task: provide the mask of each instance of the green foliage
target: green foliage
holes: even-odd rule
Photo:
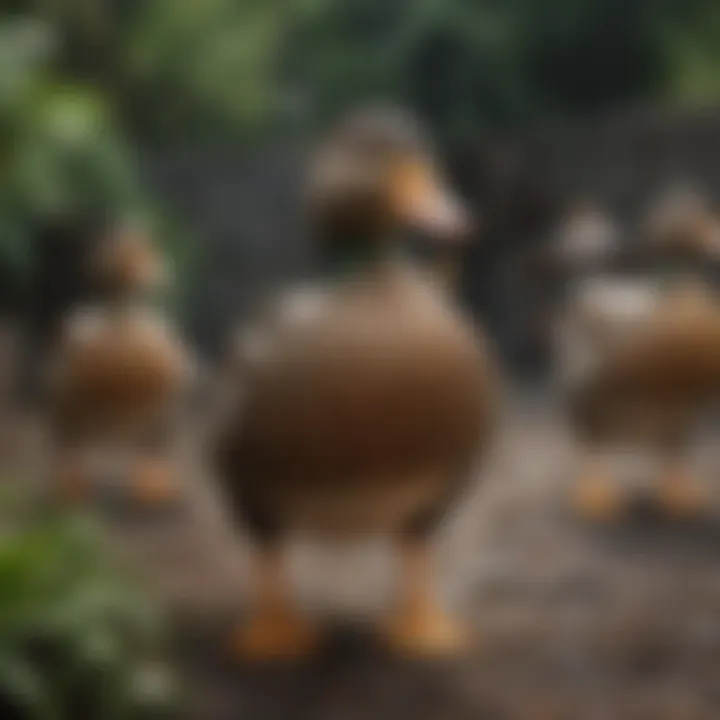
[[[95,216],[109,219],[131,215],[149,216],[155,212],[138,180],[136,160],[117,123],[112,106],[100,87],[66,79],[57,74],[57,46],[49,25],[24,19],[8,18],[0,22],[0,260],[8,261],[22,273],[31,265],[34,231],[54,216]]]
[[[50,215],[97,209],[111,211],[138,203],[136,184],[130,165],[128,149],[123,144],[101,95],[96,90],[55,79],[50,71],[50,39],[46,26],[15,20],[7,20],[0,24],[0,126],[3,130],[0,134],[0,218],[7,218],[2,228],[4,237],[27,235],[35,222]],[[31,52],[35,45],[41,45],[37,52]],[[16,242],[15,252],[21,251]]]
[[[519,36],[515,18],[501,5],[463,0],[428,0],[385,2],[381,0],[348,0],[342,3],[327,0],[296,24],[291,67],[299,82],[307,86],[321,114],[359,101],[386,98],[406,101],[421,111],[444,130],[453,131],[481,128],[494,107],[500,114],[511,107],[519,109],[518,82]],[[479,105],[484,107],[483,115],[476,112]]]
[[[129,109],[142,126],[152,129],[156,138],[168,139],[189,131],[209,139],[219,131],[231,134],[246,133],[267,123],[272,117],[278,103],[276,75],[288,3],[275,0],[245,0],[239,3],[234,0],[158,0],[135,5],[135,10],[120,21],[121,40],[117,46],[117,67],[129,92]]]
[[[478,134],[483,129],[525,124],[547,114],[590,112],[624,102],[650,100],[685,102],[714,99],[720,30],[717,7],[713,0],[543,0],[224,0],[133,0],[122,3],[54,3],[28,0],[20,5],[39,7],[66,39],[61,66],[102,85],[114,97],[124,115],[142,135],[155,141],[251,139],[300,121],[291,111],[304,110],[304,117],[314,123],[348,105],[377,98],[404,101],[419,110],[445,136]]]
[[[46,215],[91,211],[105,211],[111,214],[121,209],[125,210],[139,203],[127,149],[122,143],[100,98],[86,88],[55,83],[39,85],[29,102],[24,122],[17,134],[17,140],[9,169],[22,209],[31,214]]]
[[[623,102],[647,99],[712,97],[720,26],[707,20],[718,13],[709,0],[693,0],[682,4],[669,0],[545,0],[298,0],[292,3],[279,0],[207,0],[162,0],[137,4],[119,19],[121,70],[133,109],[142,108],[140,125],[173,136],[188,134],[208,138],[224,132],[237,137],[275,129],[293,98],[299,94],[315,122],[350,104],[383,98],[403,101],[419,109],[444,136],[478,134],[483,128],[523,124],[545,114],[588,112]]]
[[[663,38],[668,55],[668,95],[671,100],[684,105],[707,104],[720,100],[720,85],[717,80],[720,69],[720,7],[715,3],[696,3],[690,3],[685,12],[679,16],[670,14],[658,23],[658,30]]]
[[[141,711],[159,710],[170,701],[170,685],[154,690],[148,687],[167,671],[157,658],[162,636],[162,623],[156,608],[117,575],[95,527],[78,519],[48,520],[29,530],[5,534],[0,546],[0,703],[20,710],[23,717],[45,720],[62,720],[76,716],[72,708],[81,704],[90,716],[101,718],[136,718]]]
[[[22,213],[23,200],[16,176],[17,163],[29,109],[39,78],[46,70],[51,40],[43,24],[13,21],[0,22],[0,258],[9,257],[16,265],[27,258],[27,248]]]
[[[102,85],[117,101],[124,115],[142,135],[164,141],[187,139],[249,139],[299,120],[290,114],[300,97],[313,122],[348,105],[379,97],[405,101],[421,111],[437,129],[447,136],[475,134],[485,128],[527,123],[545,114],[589,112],[627,101],[664,100],[683,103],[714,99],[720,30],[717,5],[713,0],[500,0],[162,0],[88,4],[20,1],[26,9],[40,9],[66,40],[61,55],[62,67]]]

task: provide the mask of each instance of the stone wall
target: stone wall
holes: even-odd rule
[[[611,210],[626,218],[633,218],[655,196],[670,184],[690,180],[699,182],[717,202],[720,197],[720,110],[710,109],[675,113],[640,110],[617,115],[581,125],[556,126],[537,131],[523,141],[529,155],[546,174],[546,182],[567,196],[587,194],[598,197],[607,203]]]
[[[183,314],[189,333],[207,354],[216,355],[230,326],[244,315],[267,290],[277,284],[302,275],[308,261],[301,225],[298,198],[298,173],[301,166],[300,154],[293,149],[275,148],[248,153],[213,151],[190,151],[155,157],[147,168],[152,182],[161,198],[180,221],[187,223],[198,245]]]

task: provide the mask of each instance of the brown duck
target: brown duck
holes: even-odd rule
[[[400,602],[387,626],[387,639],[398,649],[423,653],[455,649],[463,636],[439,605],[431,588],[430,541],[446,511],[471,477],[473,467],[484,451],[492,425],[494,381],[484,344],[454,308],[437,282],[421,274],[402,255],[399,240],[402,227],[412,222],[440,236],[455,238],[461,233],[466,219],[441,182],[422,137],[412,121],[399,113],[367,110],[340,123],[316,155],[308,186],[312,225],[323,268],[322,276],[308,286],[283,294],[244,334],[242,377],[236,378],[243,395],[223,426],[217,446],[218,475],[238,521],[247,527],[257,550],[256,597],[248,620],[235,637],[235,648],[244,656],[259,657],[301,654],[311,649],[318,636],[308,619],[300,616],[287,592],[281,571],[284,540],[294,532],[330,537],[390,533],[400,545],[403,572]]]
[[[707,497],[687,471],[687,449],[698,419],[720,393],[720,304],[711,285],[701,275],[711,258],[720,225],[707,209],[693,203],[654,214],[635,253],[635,269],[632,274],[592,278],[576,296],[569,314],[568,335],[575,359],[568,364],[567,387],[571,421],[582,447],[584,467],[575,497],[581,510],[592,515],[615,518],[628,507],[629,493],[612,480],[603,456],[608,449],[620,445],[649,449],[661,462],[660,476],[652,488],[661,509],[674,515],[694,515],[706,506]]]
[[[109,471],[116,461],[122,461],[131,496],[141,503],[168,499],[176,490],[169,452],[180,402],[190,379],[191,367],[187,350],[163,314],[148,306],[147,295],[163,286],[166,279],[164,262],[144,235],[124,227],[104,238],[93,258],[90,273],[96,284],[97,305],[71,310],[49,368],[48,389],[48,414],[55,459],[55,480],[61,492],[72,497],[84,496],[92,489],[95,479]]]

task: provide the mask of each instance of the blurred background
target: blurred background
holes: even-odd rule
[[[203,350],[215,353],[231,318],[268,284],[302,271],[304,252],[293,213],[297,171],[306,141],[338,110],[378,99],[405,104],[423,117],[463,192],[483,219],[483,243],[468,253],[463,286],[469,306],[487,320],[514,368],[532,371],[543,355],[543,311],[535,296],[542,284],[533,252],[557,217],[560,207],[587,193],[611,204],[613,212],[629,213],[664,185],[690,176],[713,184],[718,149],[713,108],[717,93],[719,10],[705,0],[624,3],[619,0],[473,1],[300,0],[294,3],[175,0],[151,2],[78,2],[5,2],[2,17],[2,205],[0,209],[0,258],[4,293],[21,292],[32,273],[37,238],[101,214],[136,213],[151,219],[173,260],[177,276],[174,308]]]
[[[622,222],[633,222],[658,193],[682,183],[696,184],[713,200],[720,187],[720,5],[713,0],[190,0],[5,0],[0,11],[0,320],[6,350],[17,327],[32,327],[40,338],[49,310],[63,300],[62,278],[71,276],[77,256],[56,250],[94,233],[108,218],[136,217],[149,226],[172,264],[174,283],[167,305],[201,356],[211,364],[218,358],[229,330],[268,289],[303,275],[309,264],[298,201],[298,181],[308,144],[341,109],[379,100],[405,105],[423,118],[455,183],[482,224],[462,257],[457,289],[467,310],[488,329],[514,388],[543,387],[553,358],[552,331],[557,289],[550,246],[568,209],[589,198]],[[504,647],[508,684],[485,680],[486,696],[472,695],[471,686],[491,660],[447,678],[422,676],[423,689],[400,674],[400,695],[437,717],[561,718],[642,717],[715,718],[670,705],[667,696],[650,693],[649,715],[619,714],[601,700],[619,659],[652,674],[652,657],[672,655],[665,632],[622,619],[617,629],[594,628],[609,643],[593,654],[565,644],[549,662],[561,690],[524,711],[501,710],[518,678],[512,671],[532,640]],[[0,537],[14,537],[13,549],[0,554],[0,714],[4,718],[3,686],[17,717],[81,717],[53,713],[54,683],[50,690],[5,648],[17,639],[31,597],[43,596],[33,607],[63,637],[86,638],[82,617],[102,617],[118,591],[90,592],[89,608],[58,624],[51,598],[66,587],[69,608],[86,599],[84,579],[75,579],[77,547],[95,547],[94,535],[43,525],[27,537],[16,534],[24,517],[9,494],[0,516]],[[214,674],[204,691],[220,705],[200,705],[200,720],[229,717],[241,706],[249,717],[290,717],[297,704],[306,702],[308,717],[366,717],[341,713],[371,696],[378,716],[397,717],[397,704],[379,689],[391,667],[376,665],[357,681],[353,668],[337,669],[335,679],[282,678],[288,700],[267,705],[276,687],[244,678],[239,686],[253,701],[226,698],[230,682]],[[130,689],[152,696],[153,678],[135,679],[111,629],[103,636],[116,651],[71,645],[95,669],[102,655]],[[546,546],[531,533],[518,540],[514,578],[528,576],[539,553],[543,560],[568,542],[549,535]],[[533,491],[521,484],[505,515],[492,516],[504,533],[532,526]],[[488,564],[485,602],[509,608],[516,586]],[[578,569],[579,539],[560,591],[582,604],[588,580]],[[535,699],[549,680],[537,671],[548,659],[538,650],[518,681]],[[562,440],[522,427],[518,431],[529,462],[541,447],[561,448]],[[520,594],[536,627],[555,600],[528,591]],[[701,671],[690,665],[672,675],[683,703],[698,699],[690,681]],[[23,370],[31,367],[43,347],[28,340]],[[720,656],[715,642],[700,666],[716,669]],[[499,464],[495,474],[523,474],[524,468]],[[44,576],[47,564],[68,569],[61,578]],[[150,535],[123,530],[139,549]],[[580,698],[590,698],[601,714],[583,713]],[[703,601],[717,612],[720,598],[708,589]],[[28,470],[21,462],[3,473],[16,479]],[[61,560],[44,561],[52,548],[66,548]],[[183,649],[208,673],[203,653]],[[532,469],[553,475],[553,459]],[[649,584],[639,605],[652,601],[655,585]],[[465,558],[461,536],[449,552]],[[35,714],[20,714],[18,695]],[[325,699],[324,689],[333,683],[341,690]],[[172,533],[166,546],[186,547]],[[222,583],[214,593],[233,599]],[[20,588],[4,605],[9,586]],[[179,562],[187,584],[192,572]],[[622,644],[635,632],[637,645]]]

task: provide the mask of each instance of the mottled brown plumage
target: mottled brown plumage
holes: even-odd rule
[[[443,194],[418,131],[399,116],[370,114],[354,117],[339,127],[319,153],[309,184],[313,226],[322,254],[332,271],[330,278],[282,295],[257,324],[248,326],[241,349],[245,357],[242,398],[220,432],[217,454],[219,476],[235,511],[267,553],[277,553],[277,545],[287,533],[299,530],[313,534],[390,532],[423,545],[470,476],[471,470],[486,446],[493,423],[495,384],[487,353],[475,330],[457,313],[439,285],[394,255],[400,225],[407,219],[424,223],[433,230],[459,231],[459,209]],[[259,613],[242,636],[243,648],[260,653],[289,651],[294,635],[286,628],[286,643],[270,643],[279,620]],[[442,646],[450,637],[417,620],[405,642]]]
[[[320,524],[348,525],[341,507],[308,520],[300,515],[305,504],[320,508],[325,500],[349,504],[355,512],[375,493],[378,499],[368,509],[361,525],[368,526],[381,521],[381,507],[399,488],[425,485],[431,475],[436,489],[410,516],[429,511],[444,497],[448,481],[466,471],[484,436],[488,421],[483,401],[492,391],[481,354],[470,329],[456,319],[450,308],[416,277],[391,268],[385,277],[370,277],[334,291],[318,315],[304,327],[288,329],[268,338],[270,356],[249,378],[247,395],[226,433],[222,473],[228,480],[231,496],[240,503],[252,497],[258,511],[272,519],[267,522],[282,527],[300,524],[316,530]],[[401,513],[384,521],[392,527],[404,520]]]
[[[187,379],[187,359],[182,347],[165,320],[143,309],[125,308],[79,311],[72,318],[54,361],[51,379],[51,414],[54,424],[62,434],[106,439],[110,436],[138,434],[167,419]]]
[[[695,417],[699,408],[714,401],[720,389],[720,307],[715,298],[694,288],[665,290],[642,323],[621,347],[608,347],[602,365],[575,389],[573,396],[574,418],[580,433],[586,439],[621,439],[634,429],[642,435],[642,426],[647,425],[651,440],[654,429],[661,421],[667,429],[660,441],[681,437],[687,431],[688,421]]]

